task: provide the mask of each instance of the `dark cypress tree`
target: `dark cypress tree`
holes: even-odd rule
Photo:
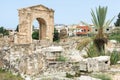
[[[114,23],[116,27],[120,27],[120,12],[118,15],[118,18],[116,22]]]

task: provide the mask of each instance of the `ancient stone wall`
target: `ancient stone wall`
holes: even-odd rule
[[[44,69],[45,64],[44,60],[45,61],[44,57],[45,58],[42,52],[36,52],[34,48],[35,46],[32,44],[26,44],[22,45],[15,45],[11,47],[6,47],[4,50],[4,48],[2,49],[0,54],[2,57],[1,59],[0,57],[0,62],[1,60],[4,64],[3,68],[8,69],[13,72],[21,74],[30,75],[32,75],[30,76],[35,75],[41,73]]]

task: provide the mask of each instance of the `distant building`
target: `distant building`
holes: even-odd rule
[[[88,35],[91,31],[91,28],[87,26],[77,26],[76,29],[76,35],[79,36],[84,36]]]
[[[54,26],[56,29],[56,31],[57,29],[60,34],[60,30],[67,28],[67,25],[63,24],[55,24]]]
[[[72,37],[73,36],[91,36],[98,33],[98,28],[94,27],[95,26],[90,24],[89,26],[88,26],[81,24],[65,25],[66,24],[56,24],[55,27],[58,31],[60,34],[60,30],[64,29],[68,30],[67,31],[68,36]],[[103,33],[111,33],[111,32],[114,28],[114,26],[110,26],[106,28],[105,27],[103,31],[105,32]]]
[[[77,25],[73,24],[75,25],[69,25],[68,28],[68,35],[71,36],[76,36],[76,29]]]
[[[114,27],[112,26],[110,26],[106,28],[103,28],[104,33],[111,33],[111,31],[112,31]],[[94,27],[93,26],[91,32],[95,34],[98,33],[98,28]]]

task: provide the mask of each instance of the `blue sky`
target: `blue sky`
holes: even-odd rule
[[[107,20],[108,19],[110,19],[114,17],[115,15],[115,18],[112,24],[116,21],[118,13],[120,12],[120,0],[3,0],[1,1],[0,2],[0,26],[3,26],[7,28],[16,28],[16,27],[18,23],[18,13],[17,9],[25,7],[27,7],[40,4],[44,5],[55,10],[54,19],[55,17],[54,22],[56,24],[77,24],[81,22],[79,21],[85,21],[83,22],[91,23],[91,15],[90,13],[91,9],[94,9],[100,5],[103,6],[108,6]]]

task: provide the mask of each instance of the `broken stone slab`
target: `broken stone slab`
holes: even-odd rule
[[[98,61],[98,71],[105,71],[109,69],[110,67],[110,56],[102,56],[94,58]]]
[[[115,40],[109,40],[109,42],[116,44],[118,42]]]
[[[76,79],[77,80],[102,80],[100,79],[94,78],[89,76],[82,76]]]
[[[104,71],[109,69],[110,65],[110,57],[108,56],[98,56],[100,57],[89,58],[87,59],[88,65],[88,72],[93,71]]]
[[[62,46],[51,46],[47,48],[46,47],[46,51],[51,52],[61,52],[65,49],[62,48]]]
[[[87,68],[88,70],[86,71],[90,72],[94,71],[98,71],[98,61],[94,58],[88,58],[87,61]]]
[[[99,61],[108,61],[110,58],[110,56],[101,56],[97,57],[93,57]]]
[[[101,56],[97,57],[84,59],[80,61],[80,70],[83,71],[93,72],[93,71],[97,72],[95,71],[104,71],[109,69],[110,67],[110,56]]]
[[[117,64],[120,64],[120,61],[117,61]]]

